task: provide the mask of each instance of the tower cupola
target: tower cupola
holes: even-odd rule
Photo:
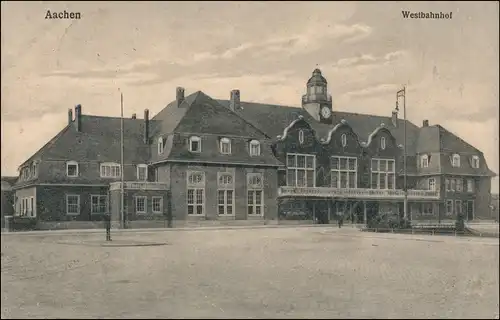
[[[302,107],[308,111],[316,120],[321,122],[330,124],[332,121],[332,99],[327,90],[327,80],[323,76],[320,70],[316,68],[307,82],[307,89],[306,94],[302,96]]]

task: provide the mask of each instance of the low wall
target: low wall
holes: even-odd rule
[[[36,230],[54,230],[77,229],[105,229],[104,222],[100,221],[63,221],[57,222],[55,221],[51,222],[39,221],[36,226]]]

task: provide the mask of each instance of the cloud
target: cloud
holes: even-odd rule
[[[351,97],[363,97],[374,96],[383,95],[387,94],[394,93],[399,89],[399,86],[395,84],[383,84],[375,86],[374,86],[359,90],[348,92],[344,94]]]

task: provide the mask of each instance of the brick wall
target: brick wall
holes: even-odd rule
[[[38,186],[36,194],[37,200],[37,216],[39,220],[48,221],[81,221],[102,220],[102,214],[91,214],[91,195],[108,195],[108,187],[90,187],[68,186]],[[66,207],[66,195],[79,195],[80,199],[80,213],[76,215],[68,215]]]
[[[244,220],[248,218],[247,211],[247,182],[246,173],[259,172],[263,174],[264,184],[264,219],[275,219],[277,214],[277,170],[264,168],[251,168],[239,166],[199,165],[175,164],[168,164],[170,175],[170,182],[172,194],[172,212],[175,219],[182,220],[187,219],[187,171],[201,171],[205,172],[205,209],[206,215],[201,219],[219,219],[223,218],[227,219]],[[217,209],[217,173],[227,171],[234,172],[234,179],[235,183],[234,194],[234,217],[219,217]]]

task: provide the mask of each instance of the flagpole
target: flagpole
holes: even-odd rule
[[[404,184],[403,188],[404,194],[404,215],[405,221],[408,217],[408,201],[407,178],[407,130],[406,107],[406,86],[403,86],[403,88],[397,92],[396,107],[396,111],[399,111],[399,98],[402,97],[403,99],[403,106],[404,128],[404,144],[403,148],[404,152],[403,164]]]
[[[121,194],[120,217],[122,228],[125,229],[125,223],[124,202],[124,128],[123,107],[123,94],[120,89],[121,99],[121,127],[120,131],[121,141],[121,173],[120,171],[121,178],[121,186],[120,190]]]

